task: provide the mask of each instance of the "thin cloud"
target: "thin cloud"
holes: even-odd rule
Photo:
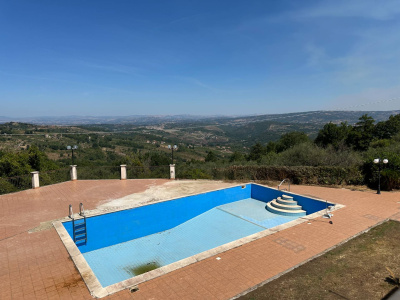
[[[203,82],[196,78],[184,76],[175,76],[175,78],[179,78],[177,79],[183,80],[190,83],[203,88],[213,91],[218,91],[218,90],[211,86]]]
[[[378,21],[396,20],[400,14],[400,6],[398,0],[387,0],[383,1],[369,0],[327,0],[307,7],[295,10],[285,11],[279,14],[268,15],[258,18],[254,18],[246,20],[239,25],[238,30],[251,30],[257,28],[261,28],[269,24],[296,21],[302,22],[308,20],[313,21],[318,18],[359,18]]]
[[[396,18],[400,13],[400,6],[398,0],[387,0],[383,1],[367,0],[333,0],[329,1],[322,1],[316,6],[289,13],[288,16],[289,16],[295,19],[316,18],[334,17],[339,18],[350,18],[354,17],[381,20],[388,20]]]
[[[109,86],[101,85],[90,83],[84,81],[80,81],[65,79],[61,79],[57,77],[61,74],[59,73],[51,73],[47,75],[55,75],[50,77],[36,76],[28,75],[15,73],[5,72],[7,71],[0,70],[0,75],[10,76],[30,79],[34,80],[58,82],[72,84],[85,85],[83,86],[91,87],[96,89],[96,91],[100,89],[104,90],[108,90],[115,91],[136,95],[137,93],[131,90],[128,90]],[[67,75],[70,76],[75,75],[70,73]]]
[[[400,86],[394,86],[390,88],[381,89],[373,88],[366,89],[358,93],[348,94],[333,98],[326,106],[326,110],[378,110],[382,111],[387,110],[398,110],[400,102]]]
[[[308,65],[312,67],[316,67],[320,66],[324,64],[328,58],[324,48],[322,47],[317,46],[313,43],[310,43],[305,46],[304,50],[308,56]]]
[[[364,32],[353,45],[351,49],[346,54],[336,58],[331,61],[332,65],[335,66],[339,76],[344,81],[354,82],[354,80],[362,79],[366,79],[373,83],[379,83],[381,80],[387,82],[392,79],[400,77],[399,64],[400,66],[400,58],[397,51],[400,47],[400,37],[398,33],[400,29],[400,25],[393,25],[391,29],[385,28],[374,29]]]
[[[80,65],[86,67],[92,68],[98,70],[102,70],[110,72],[125,74],[130,75],[138,76],[142,77],[143,75],[139,72],[141,72],[141,69],[134,67],[117,64],[109,63],[111,64],[101,64],[84,61],[79,61]]]

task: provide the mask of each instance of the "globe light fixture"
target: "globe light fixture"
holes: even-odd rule
[[[72,165],[74,165],[74,150],[77,150],[78,148],[78,146],[77,145],[71,146],[68,145],[67,148],[67,150],[71,150],[72,152]]]
[[[174,157],[173,155],[175,149],[175,152],[178,148],[178,147],[177,145],[173,145],[172,147],[172,145],[168,145],[168,150],[169,148],[172,152],[172,164],[174,164]]]
[[[372,161],[376,164],[378,164],[378,187],[377,194],[381,194],[381,190],[380,183],[381,172],[382,164],[387,164],[389,162],[388,159],[384,159],[382,160],[381,158],[377,158]]]

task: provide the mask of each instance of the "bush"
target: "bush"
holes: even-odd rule
[[[400,189],[400,158],[398,154],[400,151],[400,143],[396,143],[398,144],[393,144],[388,147],[381,149],[371,149],[367,152],[365,156],[364,161],[362,168],[366,184],[371,188],[377,189],[378,185],[379,172],[379,166],[372,161],[377,158],[385,159],[389,160],[388,164],[381,165],[382,168],[381,173],[381,189],[384,190]]]
[[[335,167],[320,167],[298,166],[289,167],[281,166],[231,166],[223,170],[225,174],[225,179],[237,180],[241,180],[245,179],[250,180],[281,180],[288,177],[294,184],[327,184],[331,185],[352,184],[362,184],[363,178],[361,171],[356,167],[351,168]]]
[[[348,167],[360,165],[362,161],[359,154],[345,147],[339,150],[335,150],[334,146],[330,146],[325,149],[310,143],[305,143],[294,146],[294,147],[283,152],[275,158],[275,163],[270,164],[285,166],[337,166]],[[265,162],[267,161],[263,160],[261,161]]]
[[[210,174],[208,174],[202,170],[197,168],[193,169],[188,170],[181,175],[182,177],[180,178],[191,179],[212,179],[212,175]]]

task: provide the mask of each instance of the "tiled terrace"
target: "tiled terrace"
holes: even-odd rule
[[[218,255],[222,259],[218,260],[212,257],[146,282],[139,285],[140,290],[134,293],[125,290],[107,297],[111,299],[228,299],[301,263],[345,240],[388,218],[400,220],[400,193],[383,193],[379,195],[372,192],[363,192],[329,188],[302,186],[292,186],[292,192],[347,205],[334,213],[333,224],[329,224],[329,220],[319,218],[273,234]],[[54,228],[43,222],[65,217],[70,203],[75,207],[84,199],[85,209],[94,209],[99,204],[111,199],[117,199],[130,194],[141,192],[153,185],[164,185],[169,180],[94,180],[92,181],[73,181],[21,192],[0,196],[0,299],[93,299],[85,285]],[[38,231],[32,229],[40,225],[42,230]]]

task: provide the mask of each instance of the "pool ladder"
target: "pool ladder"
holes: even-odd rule
[[[86,245],[87,241],[87,234],[86,217],[84,212],[83,205],[81,202],[79,206],[80,211],[79,214],[82,218],[78,219],[75,219],[73,213],[72,209],[72,205],[69,205],[69,216],[72,220],[73,228],[73,239],[76,245],[77,244],[82,245]]]

